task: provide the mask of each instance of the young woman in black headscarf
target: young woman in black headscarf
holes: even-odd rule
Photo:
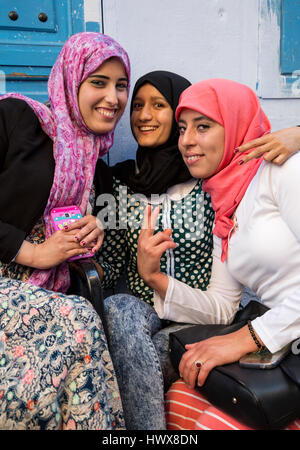
[[[171,129],[166,141],[154,147],[146,144],[142,145],[135,134],[133,122],[132,127],[133,136],[138,140],[138,146],[136,156],[136,161],[132,160],[128,160],[120,163],[113,167],[113,174],[130,188],[134,192],[143,194],[147,196],[151,196],[151,194],[161,194],[167,192],[168,188],[176,184],[189,180],[191,176],[184,163],[178,148],[178,137],[177,124],[175,120],[174,113],[170,122]],[[187,88],[190,84],[186,79],[171,72],[161,71],[156,71],[147,74],[139,79],[136,83],[133,91],[130,109],[130,115],[132,119],[135,110],[142,110],[137,101],[137,93],[143,85],[149,84],[158,90],[163,96],[168,103],[173,112],[176,108],[182,91]]]
[[[116,228],[114,222],[114,205],[110,205],[102,214],[112,218],[106,225],[105,238],[100,253],[99,261],[103,271],[103,288],[112,288],[126,269],[127,287],[132,294],[153,305],[153,290],[144,283],[137,270],[137,241],[142,223],[146,204],[161,205],[159,229],[172,228],[174,241],[180,245],[180,249],[168,252],[162,260],[162,270],[169,274],[198,288],[205,289],[210,277],[212,242],[210,235],[214,217],[209,198],[201,189],[201,181],[192,179],[183,161],[177,145],[178,133],[174,115],[181,93],[191,84],[188,80],[174,73],[165,71],[154,71],[143,76],[135,84],[130,108],[131,128],[138,145],[136,160],[128,160],[120,163],[112,168],[113,178],[113,191],[116,202]]]
[[[209,282],[212,258],[212,228],[214,217],[209,196],[201,190],[202,181],[192,178],[183,161],[177,145],[178,133],[174,115],[181,94],[191,83],[177,74],[165,71],[154,71],[140,78],[134,87],[130,111],[132,132],[138,143],[136,161],[131,160],[120,163],[113,167],[113,191],[116,204],[109,204],[107,208],[102,209],[103,216],[98,216],[104,223],[107,218],[104,241],[100,251],[99,261],[102,271],[104,288],[113,287],[122,273],[126,272],[127,287],[130,294],[115,295],[106,299],[105,304],[107,316],[110,349],[119,384],[127,428],[132,429],[165,429],[164,406],[163,400],[164,392],[161,364],[170,367],[161,360],[167,361],[168,353],[168,334],[161,336],[153,346],[152,337],[167,324],[160,320],[153,307],[155,300],[155,294],[139,275],[137,268],[137,244],[146,206],[150,203],[153,207],[160,205],[158,228],[159,232],[170,227],[173,231],[172,237],[178,246],[165,253],[161,260],[161,270],[166,273],[196,288],[205,290]],[[138,393],[143,392],[146,385],[148,393],[142,401]],[[116,225],[114,222],[116,206]]]

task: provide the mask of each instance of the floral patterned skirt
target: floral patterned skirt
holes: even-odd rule
[[[0,277],[0,429],[65,429],[98,430],[125,429],[124,421],[119,392],[102,325],[99,317],[88,301],[80,297],[51,292],[41,288],[15,280]]]

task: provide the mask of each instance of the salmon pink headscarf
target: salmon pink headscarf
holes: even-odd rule
[[[222,262],[227,258],[228,246],[228,236],[234,225],[232,216],[243,197],[251,181],[255,175],[263,160],[263,157],[252,160],[243,165],[239,165],[240,154],[235,154],[234,150],[239,146],[251,140],[262,136],[270,132],[271,128],[269,121],[262,109],[254,92],[246,86],[236,82],[224,79],[211,79],[194,84],[185,90],[181,96],[176,112],[177,122],[183,109],[189,109],[194,110],[214,120],[225,128],[225,138],[224,155],[215,175],[203,181],[203,190],[211,195],[213,208],[215,212],[215,224],[213,232],[222,239]]]
[[[123,64],[129,81],[130,77],[130,64],[128,56],[124,49],[114,40],[108,36],[99,33],[89,32],[83,32],[71,36],[63,47],[52,69],[48,83],[48,92],[51,109],[43,104],[19,94],[12,93],[1,96],[1,99],[12,97],[24,100],[31,106],[38,118],[44,131],[53,141],[53,151],[55,162],[54,180],[44,214],[47,239],[53,232],[50,219],[50,212],[52,208],[61,206],[76,205],[80,208],[83,216],[85,214],[93,181],[97,160],[108,152],[113,143],[113,131],[102,135],[97,135],[87,128],[80,114],[78,103],[78,91],[82,82],[104,62],[111,57],[118,57]],[[67,262],[48,270],[35,270],[29,279],[30,283],[55,291],[67,292],[70,281]]]

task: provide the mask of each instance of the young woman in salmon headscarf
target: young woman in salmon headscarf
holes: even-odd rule
[[[117,384],[100,318],[87,300],[79,297],[64,295],[69,285],[68,258],[86,252],[85,248],[90,247],[95,251],[100,248],[103,232],[96,226],[96,218],[91,214],[101,182],[100,159],[113,144],[113,131],[125,108],[128,96],[130,71],[129,59],[123,48],[111,38],[99,33],[80,33],[72,36],[63,47],[51,71],[48,85],[50,108],[36,101],[18,94],[7,94],[0,98],[0,271],[0,350],[1,354],[0,377],[0,429],[124,429],[123,413]],[[66,231],[53,232],[50,219],[51,208],[76,204],[84,217]]]
[[[148,280],[151,276],[152,286],[161,296],[156,308],[162,318],[178,321],[189,319],[190,323],[231,323],[238,309],[243,285],[250,287],[271,310],[234,333],[217,337],[187,346],[187,351],[182,358],[179,369],[185,383],[181,381],[171,387],[167,395],[167,419],[170,429],[206,428],[213,429],[226,428],[230,429],[247,427],[213,407],[193,388],[196,384],[203,385],[210,371],[216,366],[238,361],[241,357],[264,345],[272,354],[300,336],[300,215],[297,207],[300,191],[298,176],[300,169],[300,153],[294,155],[280,167],[265,162],[262,156],[242,165],[236,148],[270,132],[270,124],[253,91],[244,85],[224,79],[214,79],[196,83],[182,94],[176,114],[180,132],[179,148],[192,176],[203,179],[203,189],[210,194],[215,212],[214,241],[214,258],[211,281],[207,293],[192,288],[153,269],[156,257],[150,257],[150,253],[142,256],[139,263],[140,271]],[[152,244],[152,250],[174,245],[167,234]],[[143,241],[152,239],[150,231],[144,229]],[[218,292],[214,295],[208,295],[212,285]],[[300,421],[290,427],[300,428]]]

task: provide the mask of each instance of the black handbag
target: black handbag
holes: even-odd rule
[[[300,417],[300,356],[289,353],[279,365],[272,369],[249,369],[241,367],[238,362],[216,367],[211,371],[202,387],[196,387],[212,404],[231,416],[248,426],[255,429],[281,429],[294,420]],[[228,334],[242,328],[248,320],[252,320],[266,312],[269,308],[256,301],[252,301],[237,313],[232,325],[196,325],[170,333],[170,354],[172,363],[177,372],[181,358],[185,351],[185,345],[200,341],[214,336]]]

